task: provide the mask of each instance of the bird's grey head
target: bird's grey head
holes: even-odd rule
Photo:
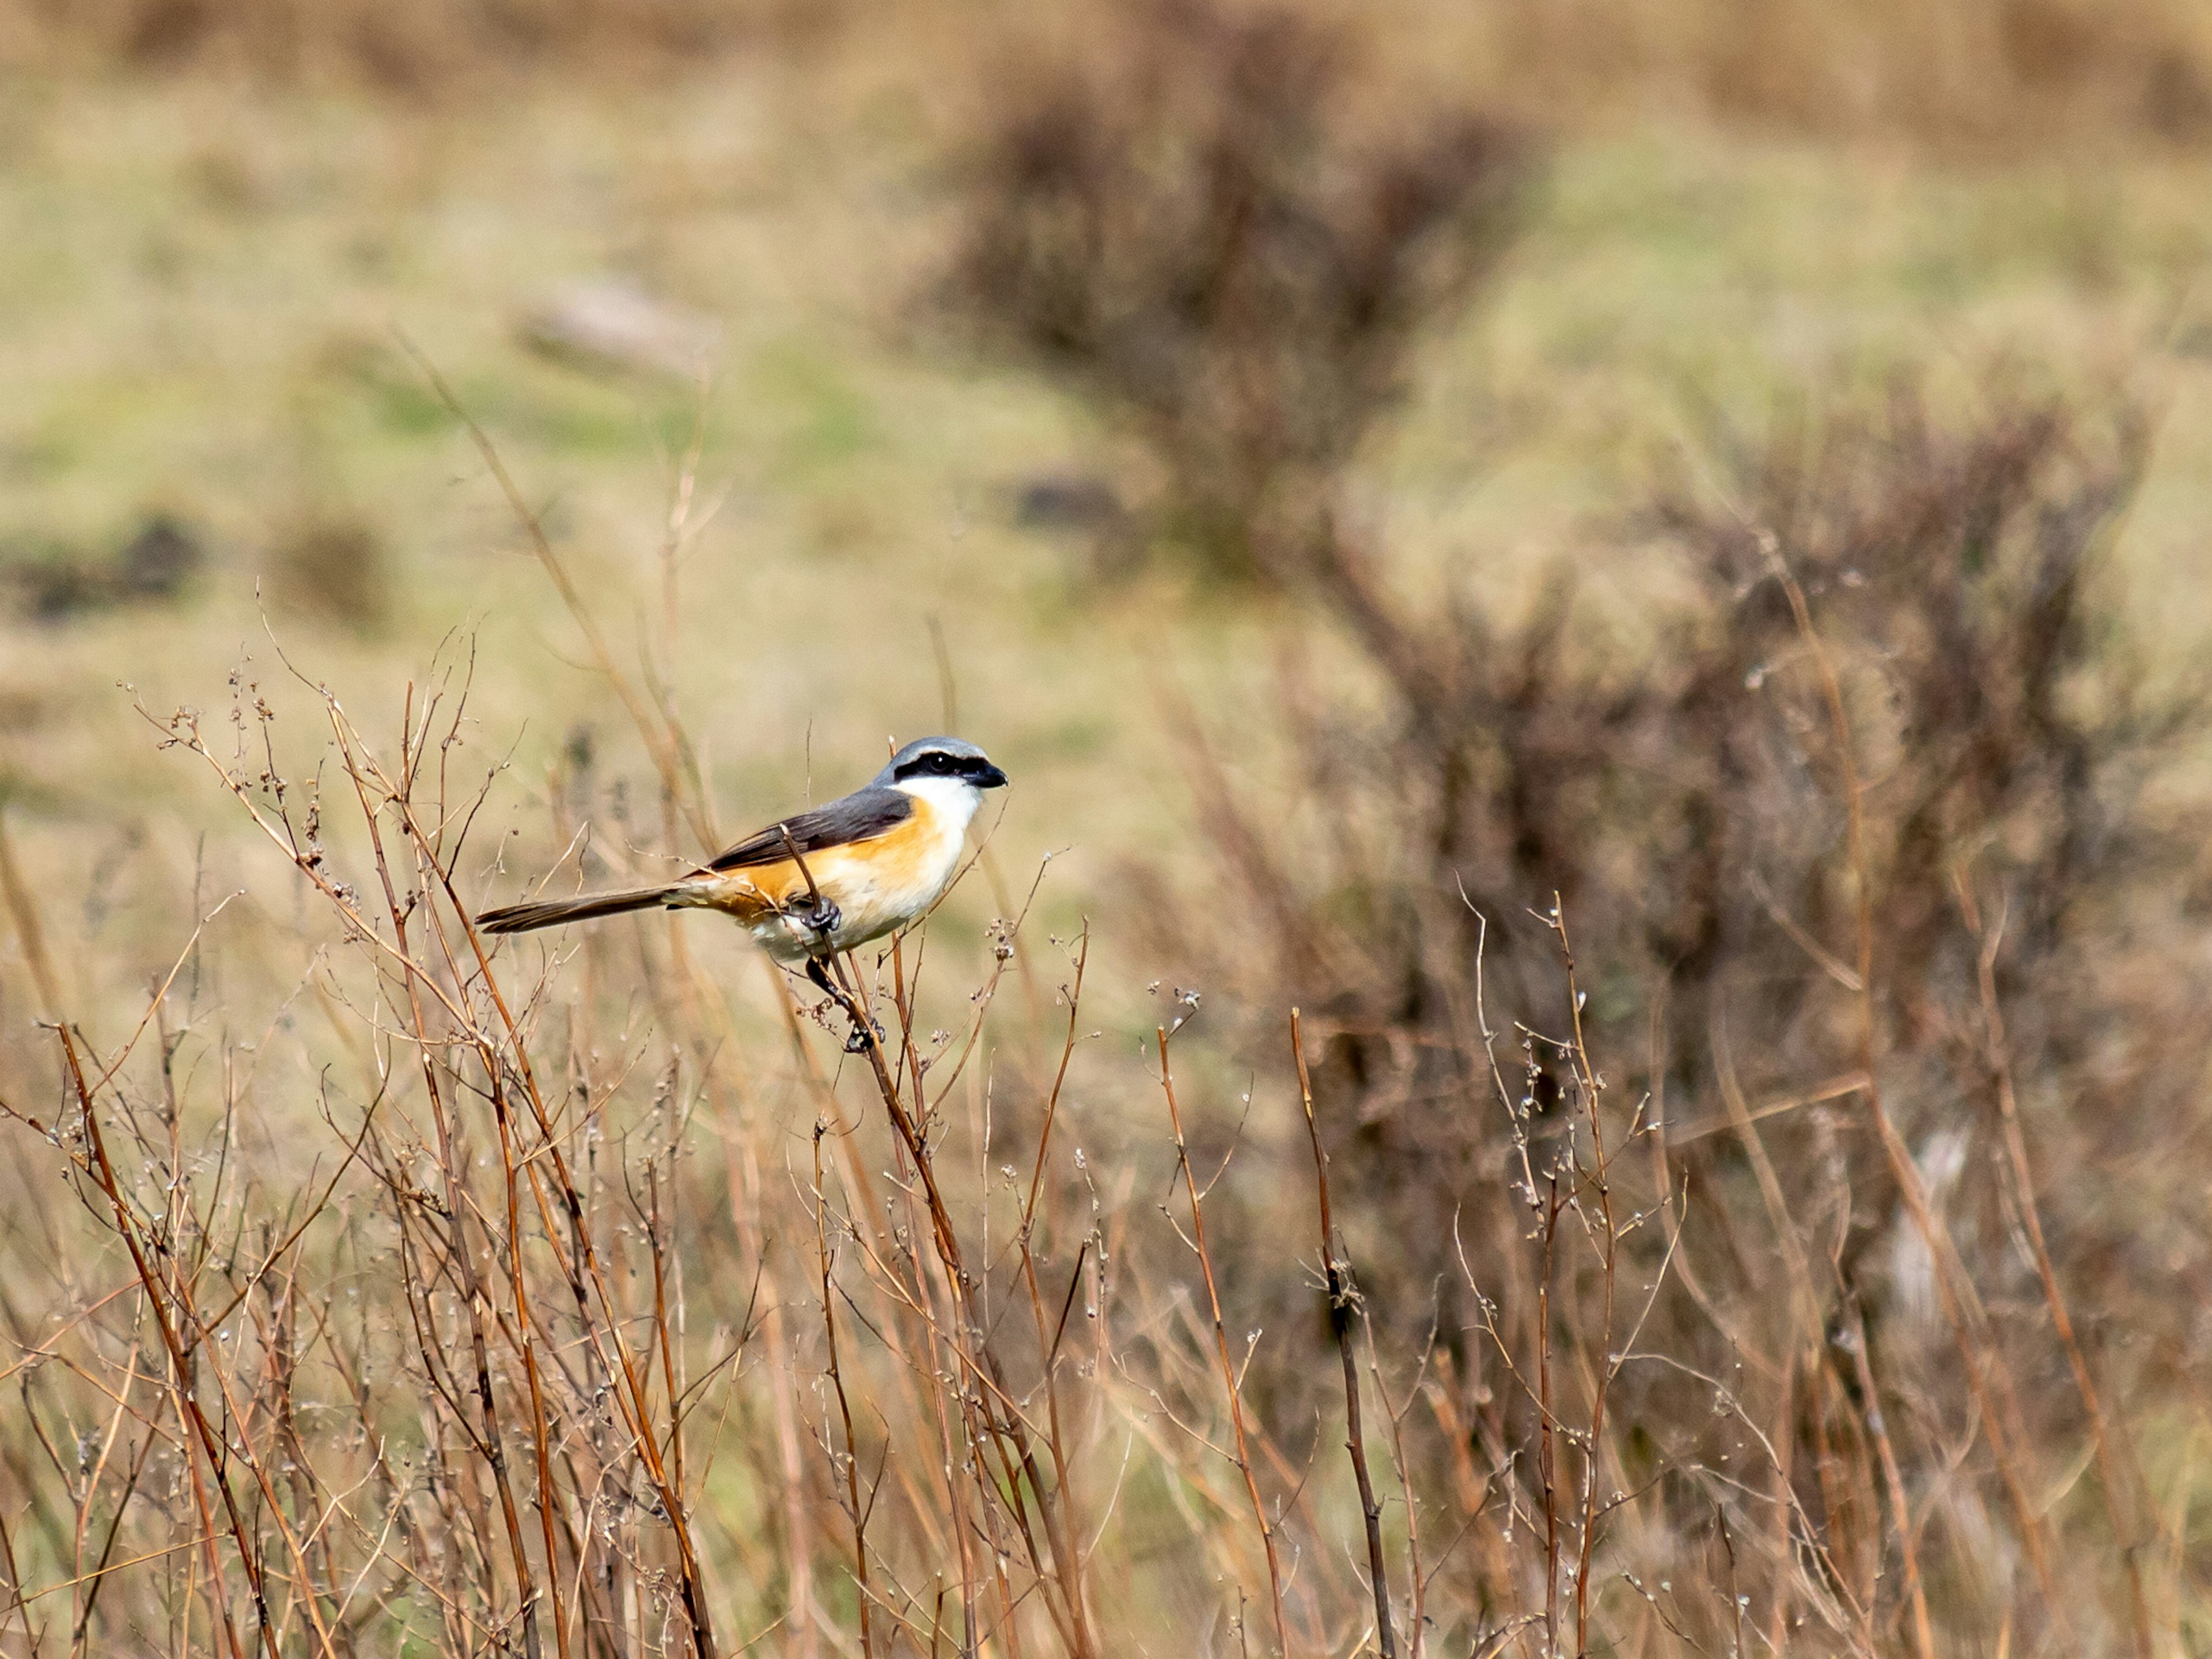
[[[942,779],[964,782],[979,790],[1006,787],[1008,776],[991,761],[981,747],[960,738],[941,736],[919,739],[902,747],[872,781],[875,786],[884,787],[929,779]]]

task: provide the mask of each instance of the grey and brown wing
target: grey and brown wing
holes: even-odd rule
[[[880,838],[909,818],[915,811],[912,799],[901,790],[871,786],[826,805],[769,826],[725,850],[704,867],[711,872],[729,872],[766,866],[788,860],[792,844],[802,854]]]

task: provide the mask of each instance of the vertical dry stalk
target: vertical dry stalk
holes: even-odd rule
[[[9,1597],[8,1612],[21,1617],[27,1644],[34,1656],[41,1646],[40,1633],[33,1629],[13,1539],[8,1528],[4,1510],[0,1510],[0,1567],[6,1571]],[[0,1625],[0,1633],[4,1633],[4,1625]]]
[[[2105,1503],[2127,1581],[2134,1638],[2140,1659],[2149,1659],[2154,1647],[2139,1561],[2140,1544],[2130,1515],[2131,1485],[2123,1486],[2111,1432],[2088,1364],[2079,1343],[2046,1243],[2019,1114],[2002,1013],[1996,981],[1996,967],[2003,932],[2002,915],[1984,932],[1962,875],[1959,888],[1969,929],[1982,938],[1978,957],[1978,981],[1990,1064],[1995,1076],[2002,1127],[2018,1207],[2035,1262],[2041,1289],[2088,1417]]]
[[[605,1376],[620,1381],[611,1401],[673,1539],[687,1636],[702,1659],[714,1650],[702,1571],[683,1497],[681,1413],[665,1286],[647,1313],[667,1393],[669,1460],[663,1460],[651,1386],[622,1330],[629,1315],[611,1291],[595,1233],[562,1144],[575,1129],[560,1129],[538,1088],[520,1027],[490,972],[451,874],[461,843],[441,845],[453,813],[442,803],[427,830],[413,799],[431,734],[428,704],[418,725],[410,703],[397,779],[369,754],[334,699],[321,694],[343,770],[356,799],[390,923],[380,934],[331,872],[319,838],[319,805],[297,823],[272,763],[257,785],[213,755],[188,716],[170,726],[171,740],[207,760],[261,830],[338,911],[351,935],[400,982],[434,1130],[433,1146],[415,1147],[441,1175],[435,1200],[392,1164],[395,1149],[375,1140],[392,1202],[409,1316],[432,1392],[434,1413],[463,1438],[495,1493],[524,1649],[539,1650],[540,1574],[557,1586],[564,1542],[583,1589],[588,1557],[597,1555],[605,1581],[619,1576],[617,1559],[587,1544],[600,1476],[570,1466],[572,1509],[560,1501],[554,1405],[541,1355],[543,1319],[530,1283],[522,1195],[526,1186],[544,1243],[568,1286],[580,1340]],[[497,1375],[502,1354],[520,1364],[539,1508],[536,1561],[527,1544],[508,1460],[507,1413]],[[504,1191],[488,1203],[474,1192],[451,1101],[455,1089],[485,1100],[496,1130]],[[447,1376],[439,1327],[443,1305],[458,1315],[466,1340],[473,1412],[464,1412]],[[441,1504],[459,1502],[478,1542],[483,1528],[466,1480],[457,1487],[434,1475],[432,1492]],[[554,1589],[553,1642],[564,1651],[573,1641],[567,1597]],[[503,1302],[476,1266],[480,1248],[505,1267]],[[383,825],[388,817],[403,836],[407,866],[386,854]],[[595,1628],[611,1630],[622,1611],[611,1604],[592,1616]],[[471,1082],[453,1068],[457,1055],[472,1055],[479,1074]],[[574,1414],[580,1379],[568,1372],[562,1385]],[[301,1599],[311,1623],[320,1618],[316,1597]],[[556,1218],[548,1168],[567,1224]],[[274,1512],[280,1538],[292,1534],[281,1512]],[[528,1107],[526,1127],[511,1109],[519,1101]],[[647,1237],[659,1248],[657,1209]]]
[[[1060,1343],[1080,1277],[1088,1243],[1079,1249],[1059,1318],[1048,1337],[1046,1310],[1037,1277],[1035,1235],[1048,1152],[1070,1064],[1075,1049],[1084,979],[1089,954],[1090,930],[1086,921],[1076,948],[1073,983],[1063,991],[1069,1014],[1059,1061],[1045,1103],[1030,1187],[1023,1206],[1016,1241],[1042,1361],[1048,1408],[1048,1446],[1054,1462],[1055,1506],[1062,1517],[1077,1507],[1067,1458],[1058,1376]],[[1080,1651],[1091,1646],[1087,1598],[1077,1561],[1078,1577],[1067,1586],[1070,1610]],[[913,1028],[910,1003],[901,1021],[909,1035]]]
[[[1363,1307],[1361,1322],[1367,1338],[1369,1371],[1389,1425],[1392,1462],[1405,1502],[1408,1590],[1409,1659],[1422,1659],[1426,1650],[1428,1583],[1424,1569],[1419,1517],[1419,1502],[1414,1480],[1415,1467],[1409,1455],[1404,1430],[1405,1420],[1421,1389],[1421,1377],[1418,1374],[1399,1405],[1392,1407],[1384,1381],[1372,1319]],[[1434,1351],[1434,1330],[1418,1361],[1424,1370]]]
[[[978,1483],[988,1524],[1004,1509],[1045,1592],[1044,1603],[1065,1645],[1080,1657],[1094,1651],[1082,1607],[1081,1571],[1068,1525],[1066,1488],[1045,1480],[1030,1424],[1008,1383],[1002,1359],[973,1303],[978,1284],[969,1273],[922,1126],[931,1108],[913,1060],[910,1004],[894,998],[902,1028],[898,1072],[867,1010],[856,968],[848,957],[825,957],[833,994],[869,1061],[879,1099],[921,1186],[933,1241],[951,1308],[951,1349],[976,1389],[971,1403],[963,1392],[964,1413],[1000,1467],[1003,1489]],[[816,904],[820,894],[807,862],[786,831],[786,842]],[[1040,1548],[1024,1492],[1034,1500],[1045,1539]],[[997,983],[996,972],[978,999],[986,1007]],[[914,1079],[911,1099],[899,1086],[902,1073]],[[1064,1456],[1054,1449],[1055,1466],[1064,1467]]]
[[[1200,1263],[1207,1293],[1213,1339],[1234,1434],[1237,1462],[1261,1539],[1269,1577],[1270,1599],[1279,1652],[1290,1653],[1275,1528],[1267,1516],[1253,1468],[1239,1382],[1227,1340],[1212,1262],[1206,1246],[1200,1196],[1189,1159],[1170,1068],[1168,1028],[1156,1027],[1161,1087],[1168,1106],[1179,1172],[1183,1179],[1192,1212],[1192,1247]]]
[[[2044,1535],[2044,1517],[2030,1499],[1990,1384],[2008,1394],[2005,1363],[1978,1316],[1972,1290],[1948,1229],[1929,1203],[1921,1176],[1887,1109],[1876,1078],[1877,1030],[1874,982],[1873,874],[1866,845],[1863,799],[1850,723],[1835,666],[1811,617],[1808,602],[1771,532],[1761,532],[1761,543],[1772,574],[1785,593],[1796,626],[1813,659],[1829,720],[1847,826],[1847,860],[1854,886],[1860,1071],[1866,1079],[1863,1091],[1881,1144],[1915,1228],[1930,1254],[1936,1284],[1994,1456],[2049,1616],[2063,1638],[2069,1635],[2071,1622],[2054,1577]]]
[[[1875,1447],[1899,1539],[1905,1576],[1905,1596],[1910,1610],[1916,1659],[1935,1659],[1936,1649],[1918,1558],[1915,1528],[1900,1469],[1876,1389],[1869,1358],[1863,1318],[1855,1302],[1847,1304],[1849,1322],[1844,1338],[1863,1405],[1863,1420]]]
[[[1328,1174],[1328,1160],[1320,1138],[1302,1036],[1300,1011],[1293,1006],[1290,1018],[1291,1039],[1316,1172],[1322,1261],[1332,1332],[1339,1349],[1344,1376],[1347,1424],[1347,1449],[1353,1468],[1365,1526],[1370,1583],[1374,1599],[1377,1647],[1383,1659],[1395,1659],[1396,1644],[1392,1621],[1386,1561],[1380,1522],[1381,1509],[1370,1475],[1362,1428],[1359,1390],[1351,1340],[1351,1326],[1358,1296],[1349,1261],[1339,1249],[1332,1213]]]
[[[4,811],[0,811],[0,898],[4,898],[46,1019],[58,1021],[62,1017],[61,995],[38,915],[37,908],[15,863],[9,839]]]
[[[840,1413],[845,1448],[842,1459],[854,1537],[854,1568],[859,1595],[860,1632],[864,1659],[871,1659],[874,1650],[871,1624],[871,1593],[866,1537],[866,1513],[861,1505],[858,1480],[858,1447],[839,1357],[834,1304],[836,1292],[832,1280],[821,1147],[828,1126],[817,1119],[813,1135],[814,1182],[817,1237],[829,1374]]]
[[[1559,1589],[1561,1561],[1559,1443],[1561,1429],[1554,1387],[1553,1323],[1558,1222],[1566,1206],[1557,1168],[1547,1172],[1541,1206],[1540,1262],[1536,1287],[1535,1322],[1537,1342],[1538,1470],[1543,1505],[1545,1606],[1544,1625],[1547,1644],[1556,1651],[1560,1639]]]
[[[1576,1588],[1577,1649],[1587,1652],[1589,1642],[1589,1590],[1599,1516],[1598,1480],[1607,1430],[1607,1409],[1610,1389],[1620,1364],[1613,1346],[1620,1230],[1613,1211],[1611,1177],[1600,1104],[1604,1085],[1590,1060],[1583,1024],[1585,999],[1577,978],[1575,960],[1560,896],[1554,890],[1547,921],[1555,934],[1564,969],[1572,1037],[1565,1049],[1591,1141],[1590,1163],[1582,1173],[1583,1190],[1576,1198],[1577,1212],[1591,1237],[1601,1263],[1603,1314],[1600,1332],[1601,1365],[1597,1366],[1583,1449],[1583,1486]],[[1584,1194],[1596,1205],[1595,1218],[1583,1212]]]
[[[527,537],[534,554],[585,639],[596,667],[610,684],[648,749],[667,800],[682,802],[686,819],[702,848],[710,849],[718,843],[695,757],[672,716],[664,707],[658,720],[618,667],[593,614],[556,554],[538,514],[530,507],[490,437],[468,412],[433,362],[402,332],[399,342],[449,414],[463,427]],[[668,535],[671,543],[679,546],[689,519],[690,492],[679,489],[677,505],[672,507]]]
[[[271,1659],[276,1652],[275,1630],[262,1571],[258,1538],[250,1534],[227,1477],[227,1449],[209,1421],[196,1392],[187,1387],[191,1360],[176,1328],[166,1286],[147,1257],[130,1202],[124,1194],[109,1158],[97,1108],[67,1024],[58,1028],[73,1091],[90,1152],[91,1173],[110,1204],[116,1234],[125,1241],[172,1367],[173,1396],[181,1416],[187,1419],[222,1500],[227,1522],[253,1597],[258,1635]]]

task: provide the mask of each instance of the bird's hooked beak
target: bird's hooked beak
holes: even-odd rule
[[[988,790],[1006,787],[1010,781],[1006,773],[996,765],[987,763],[981,771],[975,775],[972,781],[977,788]]]

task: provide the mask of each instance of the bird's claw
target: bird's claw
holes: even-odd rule
[[[833,933],[842,925],[842,911],[835,902],[825,897],[817,897],[811,904],[799,912],[799,920],[814,933],[825,937]]]
[[[868,1052],[871,1046],[870,1028],[872,1031],[874,1042],[880,1044],[884,1037],[884,1029],[879,1022],[871,1018],[867,1022],[867,1030],[857,1022],[851,1026],[844,1045],[844,1052],[849,1054],[860,1054]]]

